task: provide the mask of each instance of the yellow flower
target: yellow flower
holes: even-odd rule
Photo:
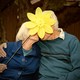
[[[29,28],[30,31],[29,32],[30,35],[33,35],[37,33],[40,38],[42,39],[45,35],[45,33],[49,33],[49,34],[53,33],[53,30],[51,26],[55,23],[55,20],[51,18],[51,12],[42,12],[41,8],[39,7],[38,7],[35,12],[35,14],[31,13],[27,13],[27,16],[30,21],[26,22],[26,25],[24,25],[28,28]]]

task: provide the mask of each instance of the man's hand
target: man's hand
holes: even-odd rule
[[[6,57],[6,52],[2,49],[5,48],[7,47],[6,43],[2,43],[0,46],[0,57]]]
[[[2,73],[6,68],[7,70],[7,65],[3,64],[0,64],[0,73]]]

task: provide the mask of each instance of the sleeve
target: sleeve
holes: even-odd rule
[[[72,71],[70,72],[65,76],[59,79],[59,80],[80,80],[80,43],[78,39],[77,38],[73,38],[70,42],[69,46],[70,50],[70,55],[71,63],[73,67]],[[62,79],[62,78],[63,78],[64,79]]]

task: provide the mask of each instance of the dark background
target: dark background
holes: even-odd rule
[[[27,11],[28,12],[33,12],[33,14],[35,9],[37,9],[35,8],[39,6],[40,7],[44,10],[46,9],[50,9],[54,11],[58,18],[59,22],[59,26],[65,30],[66,31],[74,35],[80,40],[80,2],[79,0],[75,1],[77,0],[69,1],[71,0],[59,0],[61,1],[57,0],[38,0],[38,2],[34,2],[35,0],[0,0],[0,43],[7,41],[15,41],[15,37],[18,30],[22,23],[28,20],[26,16]],[[34,1],[32,2],[30,1]]]

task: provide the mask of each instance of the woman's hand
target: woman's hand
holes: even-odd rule
[[[2,73],[6,68],[7,70],[7,65],[3,64],[0,64],[0,73]]]
[[[6,57],[6,52],[2,49],[5,48],[7,47],[7,44],[6,43],[2,43],[0,46],[0,57]]]
[[[34,35],[29,37],[29,39],[33,41],[34,44],[36,42],[39,41],[39,38],[37,34]]]
[[[31,36],[27,39],[23,45],[23,47],[25,50],[29,50],[33,47],[32,46],[34,43],[39,41],[39,38],[37,34],[36,34],[32,36]]]

